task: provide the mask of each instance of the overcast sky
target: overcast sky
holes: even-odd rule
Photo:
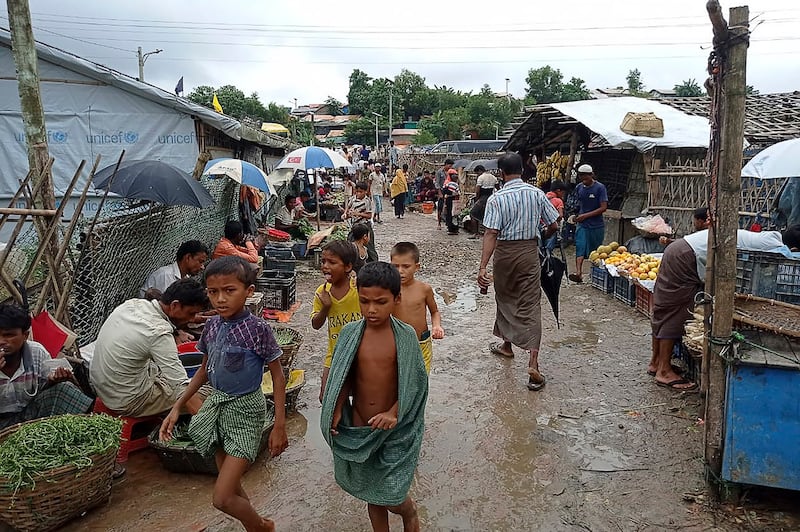
[[[145,52],[164,49],[148,58],[145,68],[146,81],[171,91],[182,75],[187,95],[194,86],[233,84],[248,93],[257,91],[263,101],[291,106],[295,97],[300,104],[323,102],[329,95],[346,102],[349,74],[358,67],[373,77],[393,77],[404,67],[423,75],[429,85],[445,85],[466,91],[478,89],[485,83],[502,93],[509,77],[509,91],[518,98],[524,95],[527,70],[548,64],[561,70],[566,80],[573,76],[583,78],[590,89],[623,85],[629,69],[639,68],[646,88],[667,88],[692,77],[702,85],[712,33],[703,0],[673,0],[662,2],[635,0],[563,0],[552,2],[513,0],[502,2],[407,0],[400,2],[364,2],[346,3],[315,0],[274,1],[138,0],[133,2],[69,0],[30,0],[35,38],[137,77],[136,47],[141,46]],[[762,93],[800,90],[800,4],[792,0],[753,0],[749,2],[753,34],[748,56],[748,81]],[[8,27],[6,12],[1,12],[0,25]],[[722,2],[726,18],[733,3]]]

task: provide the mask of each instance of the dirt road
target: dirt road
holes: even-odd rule
[[[475,284],[481,241],[437,231],[433,217],[410,213],[403,221],[389,217],[375,230],[380,256],[387,260],[390,245],[398,240],[414,240],[421,247],[423,269],[418,276],[436,288],[444,318],[446,339],[435,342],[424,443],[412,494],[418,503],[424,530],[545,530],[549,531],[730,530],[743,526],[758,530],[772,514],[721,514],[705,505],[698,394],[679,394],[655,386],[646,374],[650,343],[649,324],[643,316],[584,284],[562,286],[562,326],[558,330],[548,306],[544,310],[544,338],[540,363],[548,381],[544,391],[536,393],[525,389],[527,357],[520,353],[511,361],[488,354],[494,311],[493,295],[479,296]],[[305,341],[298,356],[298,366],[307,369],[308,383],[301,396],[301,407],[289,419],[289,449],[277,459],[259,458],[243,482],[257,509],[276,520],[279,531],[370,530],[365,505],[340,490],[333,479],[331,455],[319,433],[318,383],[327,334],[310,328],[311,297],[320,280],[318,271],[309,269],[298,278],[298,299],[304,302],[289,325],[303,332]],[[67,530],[241,530],[210,504],[214,478],[163,472],[153,451],[142,451],[131,456],[126,477],[115,486],[110,504],[73,523]],[[797,526],[796,516],[780,515],[785,527]],[[400,530],[400,521],[393,518],[392,527]]]

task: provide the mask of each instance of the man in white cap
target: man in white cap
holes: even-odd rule
[[[579,213],[575,220],[578,226],[575,237],[576,251],[576,272],[569,275],[569,279],[578,283],[582,283],[582,268],[584,260],[589,257],[589,254],[603,243],[605,228],[603,213],[607,210],[608,200],[606,187],[594,179],[593,168],[588,164],[581,164],[576,171],[579,183],[576,190],[580,208]]]
[[[380,216],[382,209],[382,199],[385,187],[386,179],[385,175],[382,172],[382,165],[378,163],[375,163],[374,170],[369,177],[370,192],[373,202],[373,221],[377,223],[382,223]]]

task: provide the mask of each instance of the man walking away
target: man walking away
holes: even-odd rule
[[[373,203],[373,220],[377,223],[383,223],[380,216],[382,211],[382,197],[383,197],[386,180],[385,176],[382,172],[382,167],[380,163],[375,163],[374,170],[369,177],[370,189],[370,193]]]
[[[496,315],[493,334],[503,341],[490,346],[491,353],[501,356],[513,357],[512,343],[529,352],[528,379],[527,389],[534,391],[542,390],[546,381],[539,369],[538,357],[541,340],[541,288],[538,243],[541,222],[545,225],[544,238],[550,237],[557,229],[558,213],[541,190],[522,181],[523,161],[517,153],[506,153],[497,160],[505,186],[488,198],[484,220],[486,229],[479,268],[478,283],[483,291],[493,282],[487,274],[487,265],[492,255],[496,306]]]
[[[398,166],[399,154],[399,150],[395,145],[393,139],[389,143],[388,155],[389,159],[389,165],[390,169],[394,169]]]
[[[569,279],[577,283],[582,283],[582,266],[585,259],[589,257],[589,254],[603,243],[605,228],[603,213],[607,210],[608,200],[606,187],[601,183],[595,180],[592,167],[586,163],[578,167],[577,172],[578,176],[577,195],[580,206],[579,215],[574,219],[578,225],[575,238],[576,244],[576,272],[569,275]]]

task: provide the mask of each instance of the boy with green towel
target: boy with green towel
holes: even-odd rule
[[[424,429],[424,413],[428,389],[428,378],[416,333],[412,327],[391,316],[400,298],[401,281],[399,272],[387,262],[374,262],[364,266],[358,275],[357,286],[363,319],[346,325],[341,331],[334,352],[328,381],[324,392],[320,425],[323,435],[333,452],[335,477],[338,484],[350,494],[368,503],[368,510],[373,529],[377,531],[388,531],[388,512],[402,515],[405,531],[419,531],[419,522],[415,503],[408,494],[418,460]]]

